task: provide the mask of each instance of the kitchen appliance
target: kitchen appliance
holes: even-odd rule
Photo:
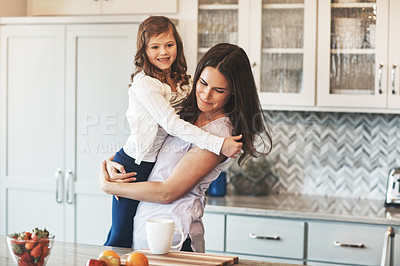
[[[400,207],[400,168],[395,168],[391,169],[388,176],[387,185],[386,195],[385,204],[386,207],[392,207],[390,206],[396,207]]]

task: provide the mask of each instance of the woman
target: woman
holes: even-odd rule
[[[227,157],[201,149],[176,137],[169,136],[164,143],[158,155],[156,163],[147,182],[125,183],[127,179],[132,182],[133,174],[115,174],[115,168],[122,169],[114,162],[108,161],[111,176],[111,180],[120,182],[110,182],[110,177],[104,161],[100,175],[101,188],[107,193],[141,201],[134,219],[133,249],[147,248],[145,225],[146,220],[153,218],[170,218],[175,221],[175,225],[183,230],[187,237],[182,249],[187,251],[204,252],[204,230],[201,219],[203,215],[205,204],[205,193],[210,183],[216,179],[228,162]],[[251,69],[250,63],[244,50],[235,45],[223,43],[212,47],[199,62],[194,76],[193,89],[184,103],[181,115],[184,119],[213,134],[223,137],[242,134],[243,150],[238,162],[240,165],[247,157],[270,153],[272,143],[267,124],[264,119]],[[257,151],[254,143],[257,136],[266,137],[268,144],[268,152],[264,153]]]

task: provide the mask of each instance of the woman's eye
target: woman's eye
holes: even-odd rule
[[[200,80],[200,83],[205,86],[207,86],[207,83],[202,80]]]
[[[215,89],[215,91],[219,93],[223,93],[224,91],[225,90]]]

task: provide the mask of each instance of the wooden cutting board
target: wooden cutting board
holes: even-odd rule
[[[179,266],[186,265],[205,265],[210,266],[217,265],[221,265],[225,266],[237,264],[239,260],[238,257],[209,254],[201,253],[188,252],[178,251],[171,251],[167,254],[159,255],[153,254],[147,249],[133,251],[142,253],[146,255],[149,261],[149,265],[159,266],[164,265],[175,265]],[[121,265],[125,265],[126,260],[130,253],[121,256]]]

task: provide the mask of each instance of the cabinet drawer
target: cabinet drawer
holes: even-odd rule
[[[294,221],[277,219],[229,215],[227,216],[226,231],[226,252],[251,254],[254,255],[273,256],[300,259],[304,258],[304,223],[299,221]]]
[[[382,226],[364,225],[357,225],[344,223],[314,222],[310,222],[308,232],[309,232],[308,245],[308,260],[314,260],[349,264],[374,265],[379,265],[382,253],[383,244],[385,235],[386,227]],[[353,247],[347,245],[363,245],[363,247]],[[338,243],[344,244],[341,247]]]
[[[202,219],[204,225],[205,231],[205,249],[208,251],[215,251],[224,252],[225,236],[225,214],[220,214],[206,213]]]

